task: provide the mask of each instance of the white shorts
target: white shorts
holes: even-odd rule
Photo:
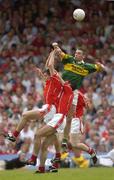
[[[63,114],[58,113],[56,114],[55,114],[53,118],[51,119],[53,120],[51,120],[46,124],[56,129],[58,131],[56,132],[63,131],[64,130],[66,123],[66,118],[67,117],[63,116]]]
[[[44,111],[45,113],[44,118],[44,122],[47,123],[54,117],[54,114],[56,114],[56,109],[55,105],[52,105],[47,104],[43,105],[41,109],[38,110],[42,112]]]
[[[70,132],[71,134],[75,134],[82,133],[82,135],[84,131],[84,127],[82,121],[78,118],[73,118],[71,122],[71,127]]]

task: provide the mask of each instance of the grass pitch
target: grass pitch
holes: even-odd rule
[[[114,180],[114,168],[90,168],[86,169],[60,169],[58,173],[52,173],[38,174],[34,174],[34,171],[32,170],[28,170],[22,169],[16,170],[0,171],[0,180],[39,180],[37,179],[44,180]]]

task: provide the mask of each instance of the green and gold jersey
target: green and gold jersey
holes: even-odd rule
[[[70,56],[72,55],[65,54],[62,59],[62,62],[64,66],[64,71],[63,69],[62,77],[65,81],[69,81],[71,85],[73,90],[75,89],[79,89],[82,85],[82,84],[84,77],[85,77],[91,73],[96,72],[94,71],[98,71],[100,70],[97,64],[91,64],[83,62],[78,61],[74,58],[76,57]]]

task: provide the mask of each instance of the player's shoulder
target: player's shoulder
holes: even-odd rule
[[[89,67],[95,67],[95,64],[92,63],[84,62],[84,66]]]
[[[74,58],[72,55],[68,54],[64,54],[63,59],[67,59]]]

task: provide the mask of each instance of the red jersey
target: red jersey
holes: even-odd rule
[[[57,107],[58,100],[61,94],[61,92],[63,88],[63,87],[60,80],[58,75],[56,74],[58,73],[55,74],[49,78],[46,82],[45,88],[44,89],[44,93],[45,103],[48,104],[53,104]]]
[[[71,87],[68,82],[65,82],[63,86],[63,88],[59,101],[57,111],[59,113],[63,113],[61,114],[67,115],[69,110],[71,106],[74,95]]]

